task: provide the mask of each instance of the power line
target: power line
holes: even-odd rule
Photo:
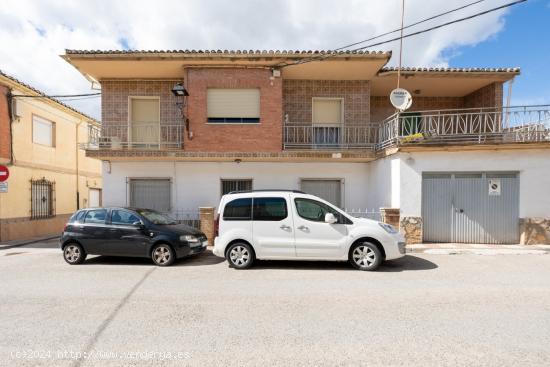
[[[444,23],[422,30],[404,35],[402,37],[398,37],[388,40],[375,43],[360,47],[355,49],[347,50],[353,52],[380,45],[393,42],[401,39],[410,37],[425,33],[430,31],[444,27],[467,20],[475,18],[492,12],[513,6],[528,1],[526,0],[517,0],[485,11],[473,14],[468,16]],[[282,68],[288,66],[297,65],[333,57],[339,54],[332,50],[329,54],[326,54],[312,57],[308,59],[303,59],[297,62],[289,64],[288,63],[284,63],[277,65]],[[336,49],[341,50],[342,48]]]

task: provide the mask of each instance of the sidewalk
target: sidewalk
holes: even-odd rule
[[[48,240],[54,239],[59,237],[59,235],[49,235],[47,236],[35,237],[21,240],[17,240],[0,242],[0,250],[8,249],[18,247],[25,245]]]
[[[414,244],[406,246],[406,253],[413,253],[440,254],[450,255],[457,254],[497,255],[507,254],[511,255],[529,255],[538,254],[542,255],[550,253],[550,245],[531,245],[527,246],[523,245],[502,245],[480,244],[446,243],[427,243],[423,244]]]

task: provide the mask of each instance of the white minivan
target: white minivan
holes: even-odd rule
[[[368,219],[352,217],[321,198],[294,190],[255,190],[244,192],[236,192],[222,196],[216,220],[216,234],[213,251],[215,255],[226,259],[232,267],[239,269],[249,268],[255,259],[286,260],[325,260],[348,261],[358,270],[375,270],[383,260],[395,259],[405,255],[405,241],[402,235],[391,225]]]

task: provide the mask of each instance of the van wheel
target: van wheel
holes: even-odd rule
[[[231,245],[227,251],[226,258],[229,263],[231,267],[238,269],[245,269],[250,268],[255,259],[253,250],[250,245],[243,242],[239,242]]]
[[[375,270],[379,266],[382,261],[382,255],[380,251],[377,246],[372,243],[368,242],[363,242],[354,245],[351,249],[349,256],[349,261],[356,269],[366,271],[371,271]]]
[[[87,255],[81,245],[75,242],[71,242],[66,245],[63,249],[63,255],[64,259],[68,264],[73,265],[82,264],[85,260]]]

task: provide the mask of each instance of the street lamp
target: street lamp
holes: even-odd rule
[[[175,84],[171,91],[176,97],[184,97],[189,96],[189,94],[187,90],[185,88],[183,84],[184,83],[178,83],[176,84]]]

